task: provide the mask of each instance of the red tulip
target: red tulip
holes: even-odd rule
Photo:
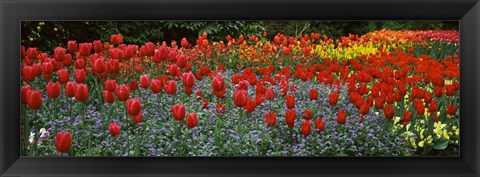
[[[453,96],[455,92],[455,86],[452,84],[448,84],[450,85],[446,85],[445,88],[446,92],[444,93],[448,96]]]
[[[403,115],[403,122],[407,123],[408,122],[410,121],[412,114],[410,111],[405,111]]]
[[[132,121],[137,124],[141,122],[142,122],[142,118],[143,116],[141,111],[139,114],[131,117]]]
[[[432,94],[429,92],[425,92],[424,99],[424,103],[429,104],[430,104],[430,103],[432,100]]]
[[[265,99],[269,100],[273,100],[275,97],[275,93],[273,89],[274,88],[268,88],[265,93]]]
[[[181,46],[184,48],[187,48],[189,44],[186,38],[182,38],[181,42]]]
[[[442,87],[435,87],[434,90],[434,94],[438,99],[438,97],[442,97],[443,95],[444,88]]]
[[[178,66],[175,64],[170,65],[168,67],[168,71],[171,76],[175,76],[180,72]]]
[[[275,126],[276,122],[276,114],[272,112],[267,113],[265,114],[267,126]]]
[[[72,82],[67,82],[65,86],[65,92],[66,96],[70,98],[75,96],[76,88],[76,83]]]
[[[386,106],[383,110],[386,118],[388,119],[392,119],[394,115],[394,110],[392,106],[393,105],[390,105]]]
[[[264,84],[263,84],[259,82],[259,83],[256,85],[255,90],[256,95],[260,95],[259,94],[263,95],[265,94],[267,89]]]
[[[75,69],[84,69],[85,67],[85,60],[82,58],[77,58],[75,61]]]
[[[88,100],[89,94],[89,90],[87,86],[88,85],[82,84],[77,84],[75,92],[75,97],[77,101],[84,102]]]
[[[438,116],[436,115],[438,114],[433,114],[434,120],[436,122],[440,121],[439,120]]]
[[[240,81],[237,87],[237,89],[248,90],[249,84],[249,82],[245,80],[241,80],[243,81]]]
[[[187,60],[185,55],[181,54],[179,55],[177,55],[176,60],[176,64],[177,64],[179,68],[185,68],[187,64]]]
[[[203,92],[201,90],[197,90],[196,93],[197,99],[201,99],[203,95]]]
[[[222,76],[218,75],[213,79],[212,86],[213,90],[216,91],[220,91],[224,90],[224,83],[225,85],[224,78]]]
[[[103,49],[103,48],[102,44],[100,40],[94,40],[93,43],[93,48],[96,53],[100,53]]]
[[[286,105],[288,109],[293,109],[295,106],[295,97],[292,95],[287,95],[286,98]]]
[[[28,104],[27,94],[31,89],[31,87],[29,86],[21,86],[21,104]]]
[[[450,104],[448,105],[447,106],[447,114],[451,116],[453,116],[457,113],[456,112],[457,107],[456,109],[455,105]]]
[[[423,115],[425,111],[425,107],[422,101],[423,100],[415,100],[414,102],[414,106],[418,115]]]
[[[317,100],[318,98],[318,91],[315,89],[311,89],[310,92],[310,100]]]
[[[61,90],[61,86],[59,82],[48,82],[46,88],[48,97],[52,99],[55,99],[59,97],[60,95]]]
[[[24,46],[22,45],[21,44],[20,49],[21,53],[20,51],[21,55],[21,59],[25,59],[26,57],[26,50]]]
[[[65,67],[68,67],[73,64],[72,55],[68,53],[63,56],[62,61],[58,61],[52,60],[52,64],[53,64],[55,70],[59,70],[61,66],[60,64],[61,64]]]
[[[119,48],[112,48],[108,50],[109,57],[112,59],[116,59],[121,61],[122,60],[126,58],[127,58],[125,52],[126,51]],[[134,57],[132,56],[131,56],[129,57]]]
[[[346,120],[346,112],[342,110],[338,110],[337,119],[337,123],[340,124],[345,124]]]
[[[187,95],[191,95],[193,92],[193,87],[185,87],[184,89],[184,93]]]
[[[234,104],[239,107],[243,107],[246,103],[247,99],[247,92],[244,90],[235,90],[234,93]]]
[[[36,48],[29,48],[28,47],[27,52],[26,54],[28,58],[32,59],[36,59],[38,54],[38,52]]]
[[[177,50],[170,50],[168,57],[170,62],[176,62],[176,57],[177,59],[178,54]]]
[[[329,104],[332,105],[336,105],[338,101],[339,97],[339,93],[337,92],[331,92],[329,96]]]
[[[103,97],[105,101],[106,102],[111,104],[112,103],[115,101],[115,96],[114,92],[111,92],[107,90],[104,90],[103,93]]]
[[[224,113],[225,111],[225,106],[223,104],[219,103],[217,103],[216,106],[216,112],[219,113]]]
[[[40,90],[29,90],[27,93],[27,103],[30,109],[40,109],[42,106],[42,94]]]
[[[313,118],[312,111],[309,110],[311,109],[306,109],[308,110],[303,111],[303,119],[310,120]]]
[[[286,114],[285,119],[286,117],[286,125],[287,123],[288,128],[293,128],[294,126],[295,121],[296,117],[296,112],[293,110],[291,109],[287,111]]]
[[[182,76],[182,80],[184,87],[193,87],[194,85],[194,79],[195,81],[194,75],[190,72],[188,73],[183,73]]]
[[[56,137],[55,142],[56,151],[61,153],[65,153],[69,151],[72,145],[72,136],[69,132],[65,132],[64,131],[57,133]]]
[[[123,42],[123,36],[120,34],[112,34],[110,39],[110,43],[115,45],[116,44],[122,44]]]
[[[36,76],[35,69],[33,67],[29,66],[24,66],[21,71],[22,77],[23,80],[28,83],[34,81]]]
[[[186,123],[189,128],[195,128],[193,127],[197,126],[198,118],[197,120],[197,115],[195,113],[192,113],[188,114],[186,119]]]
[[[433,113],[437,111],[438,110],[437,101],[436,100],[432,100],[430,104],[429,105],[428,112]]]
[[[193,68],[193,66],[189,64],[186,64],[185,69],[186,72],[192,72]]]
[[[126,103],[127,113],[132,116],[138,115],[141,111],[142,108],[141,101],[139,98],[129,98]]]
[[[136,80],[132,80],[129,84],[129,86],[130,90],[135,91],[138,89],[138,84]]]
[[[150,85],[150,80],[148,74],[144,74],[146,75],[141,75],[140,78],[140,86],[143,88],[148,88]]]
[[[74,77],[76,82],[79,83],[84,83],[86,79],[86,74],[84,70],[82,69],[75,69],[74,72]]]
[[[176,93],[177,89],[177,84],[175,80],[169,80],[164,87],[165,87],[165,91],[167,94],[172,95]]]
[[[119,87],[118,85],[116,89],[117,93],[117,96],[118,100],[123,101],[127,101],[127,100],[130,96],[130,88],[129,88],[125,85],[119,85]]]
[[[79,51],[78,51],[81,56],[89,56],[91,53],[92,47],[92,43],[80,43],[79,46]]]
[[[109,132],[111,136],[116,137],[120,134],[121,130],[121,126],[117,123],[115,122],[111,122],[109,126]]]
[[[218,98],[224,98],[225,92],[226,94],[226,89],[219,91],[214,91],[214,95]]]
[[[105,72],[106,70],[107,72],[107,66],[104,59],[103,58],[100,58],[96,59],[94,63],[93,68],[94,73],[100,74]]]
[[[324,131],[325,129],[325,123],[322,118],[321,119],[320,117],[316,119],[315,122],[315,129],[320,132]]]
[[[61,62],[63,59],[65,55],[66,51],[65,49],[61,47],[58,47],[54,49],[54,52],[53,57],[57,62]]]
[[[159,60],[165,60],[167,59],[170,52],[169,48],[165,46],[161,46],[158,51],[159,51]]]
[[[423,99],[424,95],[424,91],[425,92],[423,89],[419,88],[413,87],[411,93],[411,97],[415,99],[417,98],[419,99]]]
[[[160,80],[154,79],[151,82],[151,89],[153,93],[160,93],[162,89],[163,84],[162,83]]]
[[[262,104],[264,99],[264,95],[258,94],[257,94],[255,98],[255,104],[257,105],[261,105]]]
[[[185,105],[181,104],[176,104],[174,105],[173,105],[171,109],[172,109],[172,113],[175,120],[179,121],[183,119],[184,118],[186,113],[185,112]]]
[[[203,104],[202,109],[208,109],[208,100],[207,99],[203,99],[202,102]]]
[[[237,73],[235,73],[232,77],[231,79],[233,84],[238,84],[240,80],[241,75]]]
[[[252,98],[248,98],[244,107],[244,108],[248,113],[252,113],[255,109],[256,107],[255,102]]]
[[[68,82],[69,80],[69,74],[67,70],[65,69],[61,69],[57,71],[58,79],[61,84],[64,84]]]
[[[370,107],[372,106],[368,103],[364,102],[361,106],[360,109],[360,113],[363,115],[365,115],[369,113],[370,111]]]
[[[119,73],[120,69],[120,64],[118,63],[120,63],[118,59],[110,59],[107,63],[107,70],[110,74],[114,74]]]
[[[42,63],[42,69],[43,73],[49,75],[53,73],[54,68],[51,62],[47,61],[46,61]]]
[[[302,133],[304,136],[308,136],[311,132],[311,125],[309,120],[304,120],[302,123]]]
[[[205,75],[203,76],[210,74],[211,70],[212,69],[208,66],[200,66],[200,71],[201,75]],[[222,80],[223,82],[223,77]]]
[[[110,92],[115,92],[116,86],[116,80],[106,80],[105,82],[104,80],[104,85],[106,90]]]
[[[78,46],[76,41],[68,41],[67,43],[67,47],[69,51],[69,52],[74,53],[78,51]]]

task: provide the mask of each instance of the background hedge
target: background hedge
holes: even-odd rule
[[[252,34],[261,35],[267,30],[268,38],[272,38],[276,33],[281,33],[293,36],[297,34],[309,34],[313,32],[318,32],[334,38],[350,34],[357,34],[361,35],[373,31],[381,29],[402,30],[437,30],[441,29],[452,30],[458,30],[458,21],[23,21],[21,30],[21,44],[27,47],[37,47],[43,51],[49,51],[58,46],[65,46],[68,40],[75,40],[78,42],[89,42],[96,40],[109,41],[110,34],[121,33],[124,37],[124,42],[128,44],[143,44],[147,42],[158,42],[175,40],[179,41],[185,36],[192,44],[200,33],[207,32],[210,40],[225,40],[225,36],[230,35],[237,37],[242,33],[246,39]]]

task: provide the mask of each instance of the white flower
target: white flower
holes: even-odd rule
[[[47,131],[46,130],[45,128],[41,128],[39,132],[40,136],[38,140],[37,144],[40,144],[38,145],[42,144],[42,142],[48,139],[50,135],[51,134]]]
[[[33,144],[35,136],[35,133],[31,132],[29,138],[29,143],[32,144]]]

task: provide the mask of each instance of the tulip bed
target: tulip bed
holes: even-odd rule
[[[208,35],[204,33],[193,43],[183,39],[179,43],[147,43],[140,46],[124,44],[122,34],[112,34],[110,42],[98,41],[78,44],[74,41],[68,41],[67,46],[59,46],[50,53],[39,51],[33,46],[22,47],[21,60],[22,81],[21,94],[21,154],[27,156],[409,156],[442,155],[457,156],[459,145],[459,46],[458,31],[401,31],[379,30],[361,36],[351,35],[335,39],[316,33],[294,37],[278,34],[267,40],[266,35],[234,38],[228,35],[225,41],[208,41]]]

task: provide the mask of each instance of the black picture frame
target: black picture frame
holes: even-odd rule
[[[322,1],[306,0],[182,0],[142,1],[126,0],[109,1],[105,0],[37,0],[0,0],[1,21],[0,78],[0,176],[453,176],[480,176],[479,149],[480,141],[479,130],[480,48],[480,4],[478,0],[326,0]],[[20,95],[20,21],[25,20],[165,20],[171,20],[458,20],[460,24],[461,94],[460,157],[293,157],[181,157],[177,158],[129,157],[78,157],[72,158],[50,157],[20,157],[19,113]]]

